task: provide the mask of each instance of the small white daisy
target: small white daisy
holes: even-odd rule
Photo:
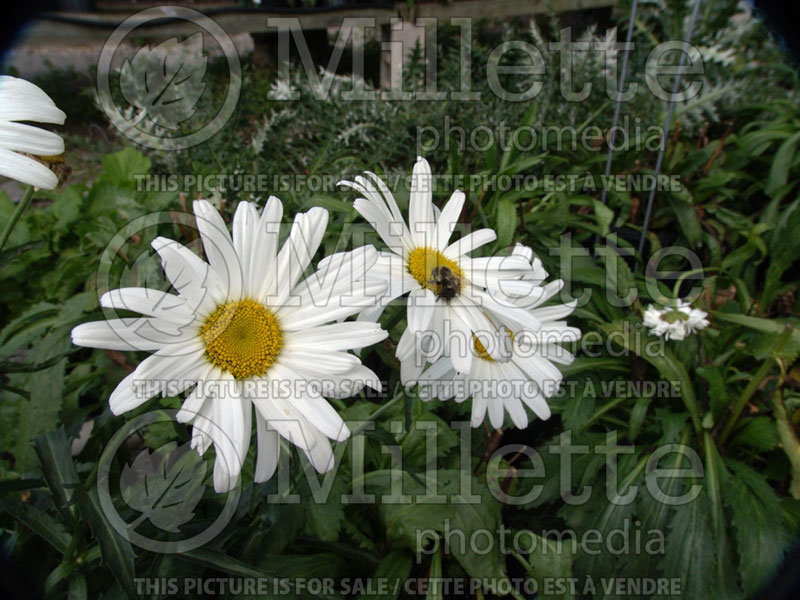
[[[234,216],[232,238],[217,210],[204,200],[193,203],[197,224],[208,262],[177,242],[161,237],[151,242],[177,295],[143,288],[121,288],[102,295],[101,306],[138,312],[146,316],[81,324],[72,331],[73,343],[87,347],[154,352],[118,385],[108,401],[114,415],[133,410],[155,394],[175,395],[192,387],[176,419],[193,424],[192,445],[201,454],[213,443],[217,452],[214,469],[214,489],[225,492],[235,486],[249,445],[254,406],[257,437],[256,483],[271,478],[279,457],[279,435],[298,446],[320,473],[331,469],[334,459],[329,439],[342,441],[350,435],[347,426],[324,397],[348,397],[366,385],[379,390],[380,381],[349,349],[376,343],[388,335],[377,324],[365,322],[335,322],[370,306],[386,285],[362,276],[378,257],[371,245],[332,256],[326,267],[300,280],[321,242],[328,221],[328,211],[317,207],[296,216],[287,240],[279,251],[278,244],[283,207],[278,199],[271,196],[260,216],[253,203],[241,202]]]
[[[43,163],[21,153],[46,157],[53,157],[64,153],[64,141],[58,134],[19,121],[26,121],[53,124],[63,124],[66,118],[65,113],[59,109],[48,95],[34,84],[21,79],[9,76],[0,76],[0,175],[44,189],[54,189],[58,183],[58,176]]]
[[[490,356],[478,338],[474,339],[475,360],[469,373],[459,372],[448,357],[442,357],[424,372],[420,378],[420,398],[430,400],[437,397],[441,400],[455,399],[457,403],[472,397],[471,422],[474,428],[483,422],[487,411],[492,428],[502,428],[505,410],[517,428],[527,428],[529,418],[523,406],[528,406],[539,419],[546,420],[551,414],[547,399],[557,393],[563,376],[555,364],[570,365],[575,357],[559,344],[578,340],[581,334],[580,330],[570,326],[562,319],[572,313],[577,301],[556,305],[542,306],[562,289],[564,282],[559,279],[543,285],[547,275],[538,258],[532,261],[532,249],[518,244],[513,253],[531,263],[533,273],[524,279],[542,290],[541,294],[528,294],[524,296],[508,296],[508,300],[536,317],[542,324],[538,331],[530,331],[523,328],[511,329],[501,326],[503,340],[510,350],[507,356],[498,360]]]
[[[469,372],[473,361],[472,334],[493,335],[498,331],[494,323],[536,331],[542,325],[534,314],[504,300],[504,291],[531,292],[531,284],[520,279],[532,273],[532,263],[517,255],[499,257],[471,258],[468,253],[496,239],[496,233],[488,228],[475,231],[451,243],[450,239],[456,226],[465,201],[464,193],[456,190],[440,211],[432,202],[432,174],[428,162],[419,156],[412,173],[407,225],[390,190],[380,178],[369,172],[350,181],[340,182],[363,195],[355,200],[354,207],[372,226],[391,251],[382,251],[369,275],[387,282],[387,293],[375,307],[361,313],[358,320],[376,320],[389,302],[407,293],[407,328],[398,342],[396,354],[401,363],[401,380],[406,386],[417,380],[427,361],[432,362],[448,355],[459,372]],[[503,357],[502,343],[493,343],[487,352],[496,360]]]
[[[665,307],[660,309],[651,304],[645,311],[643,317],[643,324],[650,329],[650,333],[667,339],[682,340],[688,335],[703,329],[710,324],[707,313],[697,308],[691,308],[690,303],[678,299],[675,307]]]

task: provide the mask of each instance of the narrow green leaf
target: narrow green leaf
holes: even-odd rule
[[[408,578],[411,572],[412,566],[412,557],[408,552],[402,551],[393,551],[386,555],[377,568],[372,578],[377,581],[384,581],[389,593],[383,594],[370,594],[364,593],[359,597],[363,600],[396,600],[399,596],[402,590],[402,585]]]

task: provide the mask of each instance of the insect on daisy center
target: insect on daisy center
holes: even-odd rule
[[[277,319],[269,310],[259,303],[248,299],[219,305],[213,313],[206,319],[200,329],[200,334],[206,346],[206,356],[210,362],[224,371],[231,373],[237,380],[263,375],[273,363],[278,355],[283,344],[283,336]]]
[[[430,247],[421,246],[414,249],[409,255],[407,261],[407,269],[410,275],[425,289],[430,289],[439,298],[448,300],[460,293],[462,273],[457,262],[444,256],[440,251]]]

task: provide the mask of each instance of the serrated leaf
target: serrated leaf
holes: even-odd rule
[[[72,522],[72,515],[70,509],[73,502],[73,495],[80,482],[71,457],[70,448],[64,428],[60,428],[37,437],[34,441],[34,448],[39,460],[44,478],[52,494],[56,507],[62,512],[67,522]]]
[[[66,553],[71,541],[71,537],[62,524],[54,519],[51,515],[34,506],[17,501],[5,499],[0,502],[0,508],[10,514],[14,519],[28,528],[47,542],[63,555]]]
[[[416,482],[407,472],[403,472],[403,493],[411,495],[411,503],[401,504],[390,500],[381,502],[380,515],[385,526],[388,543],[394,548],[409,548],[413,552],[422,551],[417,547],[423,540],[419,537],[425,532],[441,536],[447,527],[448,531],[463,531],[467,541],[476,530],[497,531],[500,521],[500,504],[482,483],[455,470],[438,470],[436,484],[423,474],[424,486]],[[471,576],[479,578],[505,578],[504,560],[497,542],[489,554],[480,554],[468,544],[453,543],[450,548],[450,553]],[[478,501],[468,497],[468,491],[461,486],[464,479],[471,482],[471,493],[480,495]],[[437,495],[426,495],[426,486],[437,490]],[[371,478],[373,484],[379,482],[380,478]],[[390,483],[385,481],[385,489],[390,488]],[[441,496],[447,500],[442,504]]]
[[[608,235],[612,223],[614,219],[614,212],[606,205],[595,199],[593,202],[595,217],[600,228],[600,235],[604,236]]]
[[[180,526],[194,518],[194,509],[204,494],[203,482],[207,471],[206,464],[197,452],[193,451],[189,441],[178,447],[176,442],[170,442],[152,453],[147,449],[142,450],[130,465],[126,463],[123,467],[120,479],[120,490],[123,500],[132,508],[141,513],[136,521],[147,520],[160,529],[175,533],[180,532]],[[131,524],[130,529],[136,528]]]
[[[707,498],[702,494],[694,500],[684,505],[675,508],[666,540],[666,554],[663,560],[663,570],[664,576],[681,580],[681,595],[686,598],[708,598],[712,580],[709,576],[715,565],[715,552],[713,534],[710,524],[708,502]]]
[[[128,147],[118,152],[111,154],[107,154],[102,157],[102,162],[104,171],[103,177],[109,180],[114,186],[133,188],[137,180],[137,176],[143,176],[149,173],[151,166],[151,162],[149,158],[139,151],[131,147]]]
[[[758,591],[775,573],[781,562],[789,541],[783,522],[781,509],[774,491],[759,473],[740,462],[728,458],[726,463],[732,474],[723,490],[723,498],[731,513],[739,557],[739,569],[745,594],[751,595]]]
[[[206,71],[207,59],[203,54],[202,33],[198,32],[181,42],[176,38],[169,38],[155,47],[145,46],[136,53],[132,60],[125,59],[120,72],[120,87],[123,95],[129,103],[143,111],[154,123],[171,130],[177,130],[180,124],[194,114],[196,105],[205,88],[203,80]]]
[[[737,429],[735,434],[731,440],[731,443],[737,445],[744,445],[759,451],[767,451],[777,448],[780,442],[777,429],[775,422],[772,418],[765,416],[757,416],[748,419]]]
[[[566,541],[545,538],[528,531],[526,535],[522,537],[526,543],[531,540],[530,552],[527,556],[527,561],[530,567],[528,574],[537,581],[541,598],[572,600],[573,596],[569,594],[549,594],[544,591],[548,588],[544,585],[544,580],[553,578],[566,580],[572,576],[572,566],[575,556],[569,546],[570,542],[568,537]]]
[[[341,476],[334,478],[329,493],[325,495],[324,499],[316,499],[312,493],[305,494],[303,504],[305,512],[305,533],[316,536],[323,540],[334,541],[338,538],[344,518],[344,509],[341,503],[341,495],[346,491]]]

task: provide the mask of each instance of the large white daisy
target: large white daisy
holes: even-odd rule
[[[478,339],[474,340],[475,359],[472,370],[468,373],[458,371],[449,357],[442,357],[424,372],[420,378],[420,397],[427,401],[437,397],[441,400],[455,399],[457,403],[472,397],[471,422],[474,428],[483,422],[487,411],[492,428],[502,428],[506,411],[517,428],[527,428],[528,420],[525,405],[540,419],[547,420],[551,414],[547,399],[557,392],[563,377],[556,364],[569,365],[575,357],[560,344],[578,340],[581,334],[579,329],[570,326],[562,319],[571,314],[576,305],[576,301],[542,306],[562,289],[564,282],[559,279],[543,285],[548,275],[538,258],[532,260],[532,249],[517,244],[512,254],[531,263],[532,271],[525,279],[542,291],[536,294],[508,295],[507,301],[532,314],[542,325],[536,332],[523,327],[511,328],[504,326],[499,328],[509,352],[504,358],[498,359],[491,357]]]
[[[55,133],[21,122],[26,121],[53,124],[63,124],[66,118],[65,113],[59,109],[48,95],[34,84],[21,79],[9,76],[0,76],[0,175],[44,189],[54,189],[58,183],[58,176],[40,162],[21,153],[52,157],[64,153],[64,143],[61,137]]]
[[[375,296],[383,292],[386,284],[363,276],[378,256],[371,245],[329,257],[326,266],[300,281],[321,242],[328,219],[327,211],[319,207],[297,215],[283,248],[278,248],[282,203],[272,196],[260,216],[254,203],[241,202],[234,216],[232,238],[218,212],[204,199],[193,204],[207,262],[181,244],[162,237],[151,242],[177,295],[143,288],[121,288],[102,295],[101,306],[138,312],[147,316],[86,323],[74,328],[71,338],[76,345],[119,350],[143,350],[154,352],[120,383],[108,401],[114,415],[134,409],[156,393],[174,395],[193,387],[176,418],[193,424],[192,444],[201,454],[213,443],[216,449],[213,484],[218,492],[234,488],[249,446],[253,413],[257,435],[256,483],[267,480],[275,470],[279,454],[279,435],[299,447],[318,471],[325,472],[334,465],[330,439],[343,441],[350,434],[342,419],[324,397],[348,397],[366,385],[379,390],[382,384],[349,350],[381,341],[387,334],[378,324],[366,322],[336,322],[371,305]]]
[[[355,200],[354,207],[374,228],[389,250],[382,252],[369,274],[386,282],[388,291],[376,306],[361,313],[359,320],[376,320],[389,302],[409,292],[406,328],[398,343],[396,354],[401,363],[401,381],[407,385],[417,380],[427,361],[432,362],[448,355],[458,371],[468,373],[473,362],[472,337],[481,335],[490,356],[500,360],[504,354],[495,323],[537,331],[541,324],[535,314],[505,301],[505,292],[532,293],[536,290],[522,278],[531,275],[531,263],[516,255],[499,257],[471,258],[468,253],[496,239],[496,232],[487,228],[472,232],[455,241],[450,241],[464,205],[465,194],[456,190],[440,211],[432,202],[433,180],[429,163],[419,156],[412,173],[407,225],[390,190],[378,176],[368,172],[352,181],[340,182],[363,195]]]

